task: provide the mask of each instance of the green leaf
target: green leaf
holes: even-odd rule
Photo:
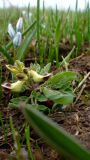
[[[39,92],[36,92],[35,90],[33,91],[32,92],[32,97],[36,99],[37,101],[42,102],[47,101],[47,98]]]
[[[60,67],[64,65],[64,61],[68,63],[69,63],[71,57],[75,49],[75,45],[72,49],[64,59],[65,60],[61,60],[63,61],[59,63],[59,65]]]
[[[51,63],[49,63],[45,66],[44,66],[42,69],[38,63],[35,64],[31,63],[30,65],[30,69],[34,70],[38,73],[42,75],[43,75],[47,74],[50,70],[51,66]]]
[[[74,94],[73,93],[64,91],[64,92],[54,90],[44,87],[42,91],[43,91],[43,92],[46,97],[47,98],[53,101],[58,104],[62,104],[65,105],[69,104],[73,102]]]
[[[38,74],[40,72],[41,68],[39,64],[37,63],[33,63],[35,64],[31,63],[30,65],[30,69],[36,71]]]
[[[50,70],[51,66],[51,63],[48,63],[45,67],[41,69],[40,74],[43,75],[47,74]]]
[[[22,33],[22,36],[25,36],[28,32],[34,28],[36,24],[36,20]]]
[[[60,24],[61,25],[60,19],[59,19],[56,27],[55,36],[55,48],[56,52],[55,50],[56,54],[56,61],[57,67],[59,62],[58,51],[59,45],[61,33],[60,29],[61,30]]]
[[[27,96],[20,96],[22,97],[13,98],[10,100],[9,107],[17,108],[18,104],[20,103],[24,103],[28,102],[28,100],[27,102],[28,98]],[[38,110],[44,113],[48,112],[46,113],[48,113],[49,109],[45,106],[44,105],[40,105],[36,104],[38,105],[31,104],[31,105],[33,108]],[[39,102],[44,102],[42,100]],[[43,99],[46,100],[46,98]],[[28,103],[26,104],[30,105]]]
[[[28,121],[34,128],[40,135],[41,136],[46,140],[48,144],[55,148],[60,154],[63,153],[63,155],[67,157],[68,156],[72,157],[72,160],[74,159],[79,160],[90,160],[90,153],[86,150],[79,144],[75,138],[70,135],[59,126],[47,117],[38,111],[34,109],[33,108],[31,105],[26,105],[22,104],[24,105],[20,105],[20,107],[19,107],[22,111],[25,116],[25,117]]]
[[[70,86],[71,82],[72,81],[76,79],[76,73],[71,71],[66,71],[68,72],[64,72],[58,73],[52,77],[46,82],[48,87],[50,87],[54,89],[65,89],[63,90],[67,89],[68,86]]]
[[[19,49],[18,50],[17,55],[16,56],[18,60],[22,60],[22,62],[25,57],[27,49],[34,36],[36,32],[36,30],[35,28],[32,32],[31,34],[31,30],[29,31],[22,43]]]
[[[61,28],[60,29],[61,22],[59,18],[56,28],[55,35],[55,42],[56,46],[58,46],[61,34],[60,32]]]
[[[1,54],[7,59],[9,64],[13,64],[14,63],[12,58],[5,48],[4,49],[1,45],[0,48],[0,54]]]
[[[27,96],[20,96],[22,97],[12,98],[10,101],[9,106],[14,106],[12,107],[17,108],[17,105],[21,102],[26,102],[28,98]]]
[[[49,110],[46,106],[42,105],[37,105],[39,104],[36,105],[34,104],[30,106],[34,107],[32,108],[38,110],[44,113],[48,112]],[[28,103],[28,105],[29,105],[29,104]]]

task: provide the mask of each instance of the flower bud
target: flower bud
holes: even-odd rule
[[[25,69],[24,63],[18,60],[16,60],[14,65],[20,72],[23,71],[24,67]]]
[[[22,81],[18,80],[18,81],[11,84],[11,91],[14,92],[22,92],[24,88],[24,81]]]
[[[29,73],[30,77],[35,81],[33,82],[42,82],[43,80],[43,76],[38,74],[36,71],[32,70],[30,70]]]
[[[23,26],[23,20],[21,16],[18,20],[17,24],[16,25],[16,32],[20,32]]]
[[[2,87],[5,89],[11,90],[13,92],[22,92],[23,91],[25,87],[24,84],[26,82],[18,80],[17,82],[11,83],[6,83],[2,84]]]
[[[15,31],[11,23],[10,25],[9,23],[8,28],[8,32],[11,38],[13,39],[15,35]]]
[[[30,77],[32,77],[33,81],[38,83],[48,80],[48,78],[53,74],[48,74],[44,76],[39,74],[35,71],[34,70],[30,70],[29,73]]]
[[[17,32],[13,40],[13,43],[15,48],[20,46],[21,44],[22,39],[22,35],[21,32]]]
[[[10,65],[6,65],[6,68],[12,72],[12,73],[17,74],[19,72],[15,66]]]
[[[25,74],[24,70],[26,70],[26,69],[23,62],[21,62],[18,60],[16,60],[14,64],[15,65],[9,65],[11,64],[6,65],[6,68],[12,72],[12,73],[17,74],[21,73]],[[28,71],[27,70],[27,72],[28,72]]]

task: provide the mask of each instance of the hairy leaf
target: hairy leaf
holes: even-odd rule
[[[73,102],[74,94],[73,93],[64,91],[64,92],[54,90],[44,87],[43,90],[43,92],[46,97],[47,98],[54,101],[55,103],[60,104],[66,105],[72,103]]]
[[[47,74],[50,70],[51,66],[51,63],[48,63],[45,67],[41,69],[40,74],[43,75]]]
[[[70,86],[71,82],[72,81],[76,79],[76,73],[71,71],[66,71],[68,72],[64,72],[58,73],[52,77],[47,81],[47,85],[52,88],[55,89],[65,89],[63,90],[67,89],[68,86]]]

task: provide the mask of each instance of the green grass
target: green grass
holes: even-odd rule
[[[39,55],[40,60],[41,64],[44,62],[45,57],[48,57],[47,61],[51,61],[56,60],[57,65],[59,63],[58,54],[62,54],[63,53],[59,53],[60,44],[63,40],[64,43],[68,41],[69,41],[69,45],[72,50],[72,48],[75,43],[76,47],[76,51],[78,55],[81,52],[79,52],[87,41],[88,45],[90,44],[90,12],[89,3],[88,3],[83,11],[78,10],[78,1],[77,1],[75,9],[75,11],[72,11],[70,8],[66,11],[62,11],[64,10],[59,11],[56,5],[56,9],[54,10],[50,9],[52,8],[46,9],[43,3],[43,8],[41,11],[40,7],[39,0],[37,2],[37,10],[34,8],[30,8],[30,4],[27,8],[18,9],[20,8],[18,8],[0,9],[0,44],[3,45],[4,48],[7,43],[8,45],[7,39],[9,42],[9,37],[7,33],[7,28],[9,23],[11,22],[15,26],[16,20],[17,22],[18,17],[22,16],[22,11],[24,10],[26,11],[26,15],[23,15],[24,23],[23,31],[25,31],[27,27],[35,21],[33,20],[37,20],[36,28],[36,36],[33,38],[37,40],[37,52]],[[29,20],[29,12],[33,13],[32,14],[32,17],[30,21]],[[35,52],[34,55],[36,55]],[[32,31],[33,33],[33,28]],[[42,22],[41,20],[42,18]]]

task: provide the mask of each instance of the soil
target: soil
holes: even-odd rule
[[[82,85],[76,92],[76,97],[72,105],[67,106],[67,107],[62,110],[57,111],[51,114],[51,112],[48,116],[52,119],[68,132],[72,135],[73,135],[78,139],[80,143],[84,146],[90,151],[90,92],[90,76],[88,76],[88,77],[86,80]],[[2,128],[0,127],[0,152],[8,153],[12,153],[10,152],[13,151],[13,144],[12,135],[9,124],[9,117],[12,116],[13,118],[15,128],[17,128],[23,137],[24,129],[24,123],[25,121],[23,116],[18,110],[14,110],[10,108],[7,107],[8,99],[10,99],[12,94],[6,93],[3,97],[2,103],[0,105],[0,112],[2,113],[3,117],[3,121],[2,123],[0,119],[0,126],[5,126]],[[40,138],[31,128],[31,142],[32,150],[36,158],[36,160],[66,160],[60,155],[58,155],[58,153],[46,144],[42,138]],[[79,78],[81,78],[86,75],[87,75],[88,72],[90,72],[90,55],[83,54],[71,60],[69,65],[69,69],[72,70],[73,70],[78,73]],[[9,76],[9,74],[6,70],[5,72],[5,63],[2,63],[4,72],[3,70],[4,77],[7,76],[5,77]],[[7,135],[6,140],[4,134],[5,130],[7,133],[8,137]],[[6,127],[7,128],[8,125],[8,130],[6,131],[5,128]],[[38,144],[38,148],[37,146]]]

